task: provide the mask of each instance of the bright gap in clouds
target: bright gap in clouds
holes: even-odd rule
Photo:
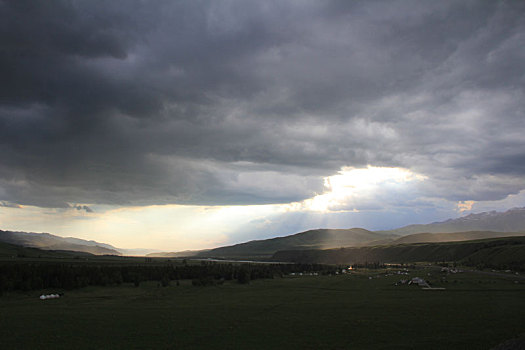
[[[351,203],[358,204],[360,200],[365,201],[382,189],[387,186],[402,186],[408,183],[424,181],[427,177],[414,173],[407,169],[395,167],[377,167],[369,166],[366,168],[361,168],[343,167],[338,174],[324,178],[324,182],[325,192],[314,197],[300,202],[284,205],[290,210],[306,210],[322,212],[339,211],[359,211],[356,207],[351,208]]]

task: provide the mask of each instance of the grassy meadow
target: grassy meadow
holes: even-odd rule
[[[409,275],[387,275],[386,271],[362,270],[350,275],[318,276],[297,276],[253,281],[245,286],[231,281],[218,286],[196,287],[184,279],[178,287],[173,281],[169,287],[159,287],[158,282],[143,282],[138,288],[128,284],[105,287],[88,287],[65,292],[61,299],[39,300],[40,293],[52,291],[11,292],[0,297],[0,336],[2,349],[403,349],[421,347],[428,349],[488,349],[525,331],[525,281],[514,282],[514,278],[470,273],[451,274],[445,277],[435,269],[411,271]],[[426,291],[415,285],[393,285],[401,279],[416,276],[424,277],[438,287],[446,287],[445,291]]]

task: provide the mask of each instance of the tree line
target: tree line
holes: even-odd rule
[[[335,272],[335,267],[317,264],[232,264],[209,262],[203,262],[199,265],[166,263],[161,265],[151,264],[118,265],[100,264],[87,264],[56,262],[29,262],[25,263],[8,263],[0,264],[0,292],[21,290],[22,291],[36,290],[52,288],[61,289],[72,289],[90,286],[97,286],[118,285],[124,283],[131,283],[138,287],[142,281],[157,281],[163,286],[169,285],[172,281],[191,280],[193,285],[198,286],[212,285],[234,280],[240,283],[247,283],[251,280],[281,276],[295,272],[317,272],[323,274],[329,274]]]

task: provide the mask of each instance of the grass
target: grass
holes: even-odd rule
[[[447,276],[448,282],[441,281],[441,274],[433,270],[412,271],[411,276],[424,277],[447,289],[443,291],[424,291],[416,286],[393,286],[402,276],[386,276],[384,272],[363,271],[354,275],[322,276],[302,276],[253,281],[249,286],[230,283],[212,287],[192,287],[188,281],[182,281],[181,286],[157,287],[157,283],[144,283],[138,288],[127,285],[111,287],[91,287],[67,292],[63,298],[41,301],[38,297],[42,291],[24,294],[14,293],[0,297],[0,336],[2,349],[282,349],[404,349],[422,346],[428,349],[488,349],[525,331],[525,283],[514,284],[514,279],[466,273]]]

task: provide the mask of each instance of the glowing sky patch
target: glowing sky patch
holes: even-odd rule
[[[358,208],[348,208],[348,202],[366,196],[372,196],[376,193],[384,190],[386,186],[390,187],[401,186],[411,182],[420,182],[425,180],[426,176],[416,174],[407,169],[399,168],[373,167],[368,165],[368,167],[359,169],[348,167],[344,167],[335,175],[324,178],[324,182],[325,192],[314,197],[301,202],[291,204],[286,206],[291,210],[307,210],[323,212],[334,211],[358,211]],[[347,209],[338,209],[343,207]]]
[[[475,201],[459,201],[457,207],[458,205],[458,210],[459,212],[470,211],[475,203]]]

